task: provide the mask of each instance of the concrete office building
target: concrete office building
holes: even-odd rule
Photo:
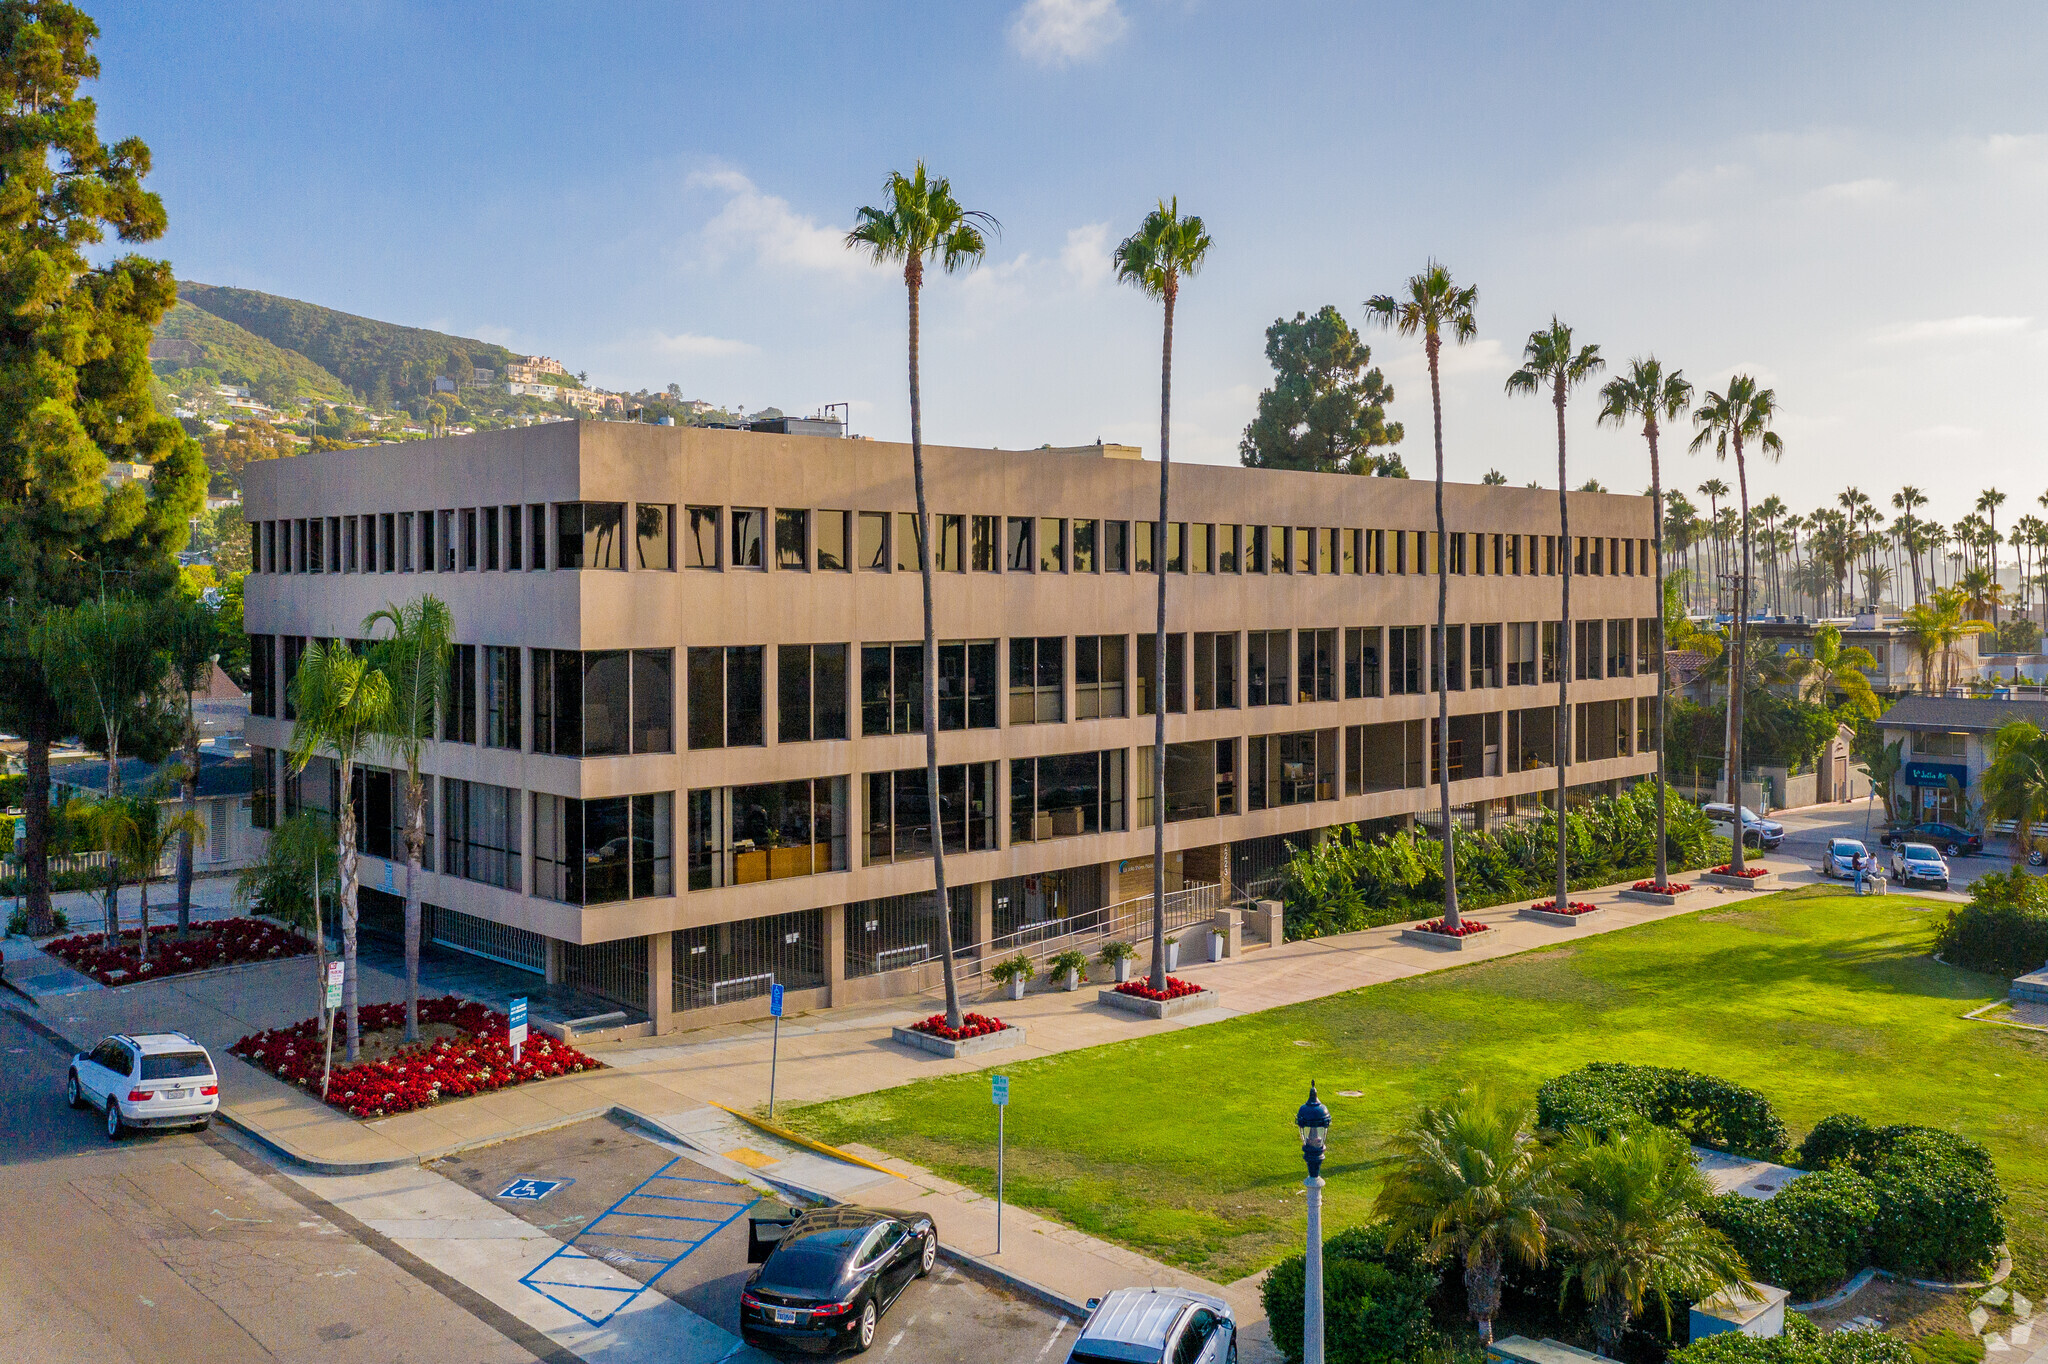
[[[452,700],[429,755],[433,836],[424,883],[431,937],[618,1001],[654,1031],[765,1013],[770,979],[806,1008],[902,993],[937,981],[921,708],[921,622],[910,451],[900,444],[754,432],[567,422],[414,444],[315,454],[251,466],[245,490],[256,568],[245,585],[259,820],[338,799],[328,764],[286,781],[279,759],[291,727],[287,687],[309,638],[355,638],[372,609],[429,592],[449,603],[456,629]],[[1020,942],[1151,893],[1151,705],[1166,697],[1169,885],[1187,917],[1271,887],[1292,840],[1344,822],[1431,820],[1432,676],[1446,670],[1451,691],[1447,750],[1460,820],[1488,821],[1540,806],[1554,786],[1559,546],[1554,492],[1474,485],[1447,488],[1451,629],[1445,670],[1427,657],[1437,601],[1429,483],[1196,465],[1177,468],[1167,535],[1170,659],[1163,689],[1153,676],[1155,466],[1126,446],[1058,450],[927,449],[935,533],[942,800],[952,918],[962,963],[985,965]],[[1574,493],[1573,789],[1592,794],[1650,772],[1655,610],[1646,498]],[[403,878],[398,785],[374,766],[358,783],[366,925],[393,923]]]

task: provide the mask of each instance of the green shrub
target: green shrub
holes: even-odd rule
[[[7,934],[12,935],[26,935],[28,931],[28,914],[25,906],[17,906],[10,911],[7,923]],[[64,911],[53,907],[52,912],[55,929],[60,933],[65,931],[70,927],[68,917]]]
[[[1597,1062],[1547,1081],[1538,1091],[1539,1124],[1558,1132],[1577,1125],[1605,1133],[1639,1120],[1676,1129],[1697,1144],[1761,1160],[1778,1160],[1789,1145],[1789,1133],[1764,1095],[1713,1076],[1680,1069]]]
[[[1399,1364],[1425,1356],[1440,1344],[1431,1322],[1429,1299],[1438,1286],[1438,1269],[1419,1260],[1416,1245],[1411,1239],[1389,1250],[1383,1223],[1350,1228],[1324,1242],[1324,1303],[1326,1359],[1332,1364]],[[1291,1362],[1302,1360],[1305,1258],[1296,1254],[1274,1266],[1260,1289],[1274,1343]]]
[[[1988,873],[1972,883],[1970,903],[1951,912],[1937,935],[1935,950],[1951,965],[2012,978],[2041,968],[2048,960],[2048,879],[2032,876],[2016,868],[2007,873]]]
[[[1869,1180],[1879,1205],[1866,1235],[1868,1259],[1879,1267],[1917,1276],[1959,1280],[1992,1262],[2006,1235],[2002,1211],[2006,1200],[1987,1149],[1954,1132],[1912,1125],[1875,1128],[1854,1115],[1834,1115],[1819,1123],[1801,1146],[1797,1158],[1806,1169],[1853,1171]]]
[[[1787,1313],[1783,1335],[1767,1339],[1732,1331],[1710,1336],[1669,1354],[1667,1364],[1915,1364],[1905,1341],[1878,1331],[1825,1332],[1797,1314]]]
[[[1721,1196],[1704,1211],[1705,1221],[1728,1235],[1757,1279],[1789,1289],[1795,1301],[1811,1301],[1833,1290],[1866,1263],[1865,1237],[1878,1216],[1879,1201],[1871,1181],[1847,1169],[1810,1172],[1782,1188],[1767,1201],[1732,1192]]]

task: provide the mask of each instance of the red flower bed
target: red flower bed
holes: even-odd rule
[[[1600,907],[1582,902],[1569,902],[1561,909],[1554,898],[1533,904],[1530,908],[1537,911],[1575,916],[1593,912]]]
[[[1671,883],[1660,885],[1650,879],[1634,883],[1632,889],[1638,892],[1672,895],[1687,893],[1692,889],[1692,885],[1685,883]]]
[[[1725,864],[1711,869],[1711,874],[1730,876],[1728,875],[1740,876],[1746,879],[1755,879],[1769,874],[1768,868],[1759,867],[1747,867],[1740,872],[1731,871],[1731,865]]]
[[[1155,1001],[1167,1001],[1200,993],[1203,987],[1176,977],[1168,976],[1165,991],[1154,990],[1145,980],[1134,980],[1114,986],[1116,992]]]
[[[182,942],[175,937],[175,927],[151,927],[151,951],[146,964],[138,964],[139,930],[123,930],[115,946],[109,947],[104,933],[81,934],[54,940],[42,949],[104,984],[115,985],[184,974],[221,966],[296,957],[312,952],[313,942],[293,931],[262,920],[237,917],[194,925],[193,936]]]
[[[978,1013],[969,1012],[962,1015],[962,1027],[955,1029],[948,1026],[943,1013],[935,1014],[912,1025],[911,1030],[935,1036],[950,1041],[959,1041],[1000,1032],[1006,1027],[999,1019]]]
[[[326,1101],[358,1118],[377,1118],[410,1111],[447,1099],[465,1097],[541,1079],[602,1068],[600,1063],[569,1045],[539,1032],[530,1033],[515,1064],[508,1038],[506,1016],[485,1005],[449,996],[419,1001],[420,1024],[449,1024],[467,1035],[461,1039],[441,1039],[386,1061],[337,1066],[332,1072]],[[230,1048],[231,1053],[286,1081],[319,1095],[323,1053],[319,1020],[313,1019],[244,1037]],[[359,1026],[364,1033],[404,1026],[403,1003],[361,1005]]]
[[[1416,926],[1418,931],[1440,934],[1445,936],[1460,937],[1469,936],[1490,930],[1490,926],[1476,921],[1463,921],[1455,928],[1447,926],[1442,917]]]

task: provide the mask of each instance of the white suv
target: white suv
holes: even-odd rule
[[[115,1140],[130,1128],[187,1126],[204,1131],[219,1105],[217,1072],[204,1046],[184,1033],[115,1035],[104,1039],[92,1051],[73,1056],[66,1084],[66,1098],[73,1108],[99,1108],[104,1112],[108,1139]]]

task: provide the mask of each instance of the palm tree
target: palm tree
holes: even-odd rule
[[[1650,457],[1656,592],[1661,611],[1665,598],[1664,543],[1664,508],[1659,451],[1660,419],[1675,421],[1689,411],[1693,388],[1679,369],[1666,374],[1655,356],[1631,359],[1627,373],[1610,380],[1602,387],[1603,406],[1597,421],[1621,427],[1639,419]],[[1656,785],[1656,834],[1655,875],[1658,886],[1668,884],[1666,839],[1664,743],[1667,669],[1663,662],[1663,649],[1661,640],[1651,654],[1657,660],[1658,676],[1653,732],[1658,738]]]
[[[1728,1238],[1702,1221],[1700,1210],[1716,1196],[1694,1162],[1689,1142],[1675,1130],[1645,1124],[1605,1136],[1574,1127],[1556,1153],[1559,1181],[1569,1192],[1556,1219],[1557,1239],[1572,1257],[1561,1286],[1561,1300],[1576,1281],[1590,1305],[1590,1323],[1603,1356],[1615,1358],[1629,1322],[1654,1299],[1662,1309],[1668,1326],[1672,1300],[1697,1301],[1723,1288],[1751,1289],[1746,1265]]]
[[[1150,983],[1155,990],[1167,989],[1166,960],[1165,858],[1166,785],[1167,569],[1165,539],[1169,523],[1170,457],[1170,409],[1175,309],[1181,280],[1199,272],[1212,243],[1199,216],[1180,216],[1175,198],[1159,202],[1134,232],[1120,243],[1114,257],[1118,279],[1163,303],[1160,438],[1159,513],[1151,559],[1157,580],[1154,644],[1154,746],[1152,771],[1154,842],[1153,873],[1153,945]]]
[[[1727,759],[1729,804],[1739,812],[1741,808],[1741,667],[1748,643],[1748,590],[1751,571],[1745,445],[1753,445],[1767,458],[1776,461],[1782,454],[1782,439],[1770,428],[1776,414],[1775,390],[1759,388],[1752,376],[1734,375],[1721,393],[1709,392],[1692,415],[1698,430],[1689,448],[1695,453],[1709,447],[1722,459],[1732,451],[1736,467],[1743,531],[1743,564],[1737,587],[1737,609],[1735,619],[1735,673],[1729,689]],[[1743,839],[1735,838],[1730,867],[1739,876],[1745,869]]]
[[[1920,659],[1923,691],[1933,690],[1933,668],[1938,660],[1942,669],[1941,689],[1945,691],[1951,686],[1957,648],[1964,636],[1989,632],[1992,627],[1984,621],[1964,618],[1965,592],[1959,587],[1936,588],[1928,601],[1906,611],[1902,619],[1909,649]]]
[[[859,208],[856,225],[844,240],[849,248],[864,252],[876,265],[901,265],[908,301],[908,369],[912,449],[923,616],[922,697],[929,811],[938,836],[933,839],[934,899],[945,957],[944,974],[947,1022],[954,1029],[962,1023],[953,963],[954,948],[945,875],[945,856],[937,749],[937,655],[930,526],[924,475],[920,378],[920,296],[927,260],[936,260],[947,274],[977,264],[986,256],[988,231],[1000,230],[995,218],[983,211],[962,209],[945,177],[929,177],[921,159],[910,177],[892,171],[885,182],[885,204]]]
[[[1987,821],[2011,821],[2014,825],[2012,856],[2016,867],[2022,863],[2033,846],[2035,829],[2048,822],[2048,733],[2031,720],[2017,719],[2006,722],[1991,738],[1991,759],[1982,779],[1984,810]]]
[[[1376,295],[1366,301],[1369,316],[1381,326],[1394,328],[1402,336],[1422,335],[1431,384],[1435,457],[1435,497],[1438,593],[1438,610],[1435,646],[1439,672],[1447,671],[1448,536],[1444,506],[1444,458],[1440,377],[1440,352],[1446,331],[1456,344],[1465,344],[1476,338],[1476,286],[1457,286],[1447,266],[1431,259],[1422,273],[1409,277],[1404,296]],[[1455,929],[1461,925],[1455,877],[1456,867],[1448,755],[1448,676],[1439,676],[1436,742],[1430,748],[1436,756],[1441,816],[1445,927]]]
[[[1771,612],[1782,612],[1780,561],[1779,557],[1781,544],[1778,532],[1778,522],[1790,508],[1774,493],[1758,504],[1756,514],[1765,526],[1764,544],[1768,552],[1767,575],[1770,586]]]
[[[1848,710],[1869,719],[1876,719],[1881,709],[1866,675],[1878,666],[1874,655],[1862,646],[1845,645],[1839,628],[1831,624],[1822,624],[1816,629],[1811,656],[1801,661],[1798,678],[1801,692],[1810,700],[1827,706],[1836,692],[1842,693]]]
[[[354,767],[389,724],[394,703],[390,679],[367,660],[340,644],[329,645],[315,638],[307,647],[290,688],[296,717],[290,740],[288,764],[291,774],[298,775],[323,748],[333,753],[338,766],[338,873],[342,888],[341,905],[343,935],[344,1003],[347,1014],[347,1059],[352,1065],[359,1057],[360,1039],[356,953],[358,917],[358,867],[353,785]]]
[[[1897,520],[1911,569],[1915,604],[1923,600],[1924,588],[1916,547],[1919,522],[1914,513],[1928,502],[1925,494],[1915,486],[1907,485],[1892,495],[1891,503],[1899,513]]]
[[[404,835],[406,874],[404,921],[406,984],[405,1041],[418,1040],[417,1014],[421,913],[418,879],[426,844],[426,795],[420,769],[423,747],[435,737],[436,716],[444,706],[453,621],[445,602],[427,594],[402,606],[388,605],[364,619],[364,636],[373,636],[379,622],[391,626],[390,636],[373,644],[373,665],[390,680],[392,705],[379,738],[380,746],[406,768]]]
[[[1981,493],[1975,504],[1976,510],[1985,513],[1988,519],[1988,533],[1986,544],[1989,554],[1989,566],[1993,582],[1996,582],[1999,567],[1998,556],[1999,539],[1996,528],[1996,511],[2007,499],[2007,495],[1993,487]],[[1996,625],[1997,600],[1993,599],[1994,625]]]
[[[1566,475],[1567,450],[1565,416],[1569,390],[1584,383],[1605,366],[1597,345],[1574,346],[1573,331],[1554,316],[1549,328],[1532,332],[1525,345],[1522,367],[1509,376],[1505,384],[1508,395],[1548,393],[1555,412],[1558,457],[1560,533],[1559,554],[1561,597],[1559,636],[1558,710],[1555,728],[1557,763],[1557,842],[1555,901],[1560,908],[1568,903],[1568,825],[1566,807],[1572,735],[1569,695],[1573,655],[1571,593],[1574,544],[1570,527]]]
[[[1723,569],[1718,532],[1720,524],[1719,500],[1729,495],[1730,489],[1724,480],[1713,478],[1703,482],[1696,490],[1709,500],[1707,523],[1710,530],[1716,537],[1709,544],[1711,556],[1709,571],[1714,580],[1711,591],[1717,595]]]
[[[205,834],[197,813],[197,792],[200,770],[200,736],[191,697],[209,683],[226,638],[216,612],[197,600],[175,599],[164,607],[163,631],[178,705],[183,753],[183,811],[189,818],[180,835],[176,888],[176,918],[178,939],[189,937],[195,839]]]
[[[1995,586],[1990,571],[1982,567],[1972,567],[1962,574],[1956,585],[1965,595],[1972,617],[1982,620],[1990,613]]]
[[[131,797],[119,797],[100,803],[95,829],[105,839],[110,858],[138,886],[140,927],[137,966],[146,967],[149,954],[150,909],[148,888],[172,843],[205,833],[198,816],[186,809],[171,813],[163,800],[169,793],[168,787],[181,781],[182,773],[174,767],[166,769],[150,789]],[[108,946],[118,946],[115,939],[109,939]]]
[[[1411,1234],[1421,1236],[1430,1259],[1455,1255],[1462,1259],[1468,1309],[1483,1342],[1492,1342],[1492,1322],[1499,1309],[1504,1272],[1509,1261],[1536,1267],[1546,1259],[1553,1201],[1546,1151],[1535,1139],[1533,1110],[1469,1087],[1448,1100],[1422,1108],[1412,1125],[1391,1143],[1388,1174],[1376,1200],[1376,1214],[1388,1221],[1390,1243]]]

